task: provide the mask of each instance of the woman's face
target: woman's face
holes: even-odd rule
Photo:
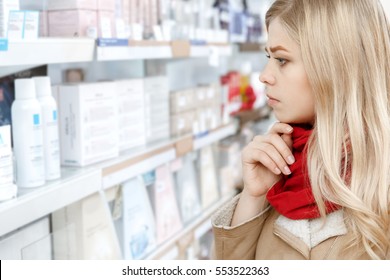
[[[280,122],[287,123],[313,123],[315,115],[314,102],[314,96],[305,71],[299,46],[296,42],[291,39],[277,18],[271,21],[268,31],[268,40],[266,48],[267,56],[269,60],[265,68],[260,76],[260,81],[266,85],[266,94],[268,98],[268,105],[273,108],[276,117]]]

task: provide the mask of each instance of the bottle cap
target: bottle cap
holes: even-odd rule
[[[22,99],[32,99],[36,98],[36,95],[34,81],[30,79],[16,79],[15,82],[15,99],[19,100]]]
[[[50,78],[46,76],[41,76],[43,77],[34,77],[33,80],[35,84],[35,88],[37,97],[51,96],[51,87]]]

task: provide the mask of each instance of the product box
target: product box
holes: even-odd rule
[[[67,1],[61,0],[49,0],[47,1],[46,2],[46,9],[49,10],[72,10],[79,9],[92,10],[96,10],[97,8],[97,0],[65,0]]]
[[[24,29],[25,12],[23,11],[11,11],[9,12],[8,21],[8,29],[7,36],[9,41],[19,41],[23,39]]]
[[[200,153],[198,161],[198,169],[200,178],[201,194],[202,207],[205,209],[207,208],[217,201],[219,197],[218,183],[216,167],[212,146],[211,145],[205,147],[201,149],[199,153]]]
[[[116,28],[115,15],[114,11],[97,10],[98,28],[98,34],[99,38],[115,38],[116,36]]]
[[[61,85],[58,90],[59,100],[60,128],[61,150],[61,161],[63,165],[79,166],[83,166],[101,161],[118,156],[118,152],[117,103],[115,91],[115,84],[112,82],[102,82],[98,83],[92,83]]]
[[[7,36],[9,13],[11,11],[16,11],[20,9],[20,7],[19,0],[1,0],[0,3],[0,38],[6,38]]]
[[[48,12],[46,11],[40,11],[39,14],[39,37],[48,37],[49,35],[48,16]]]
[[[0,126],[0,202],[6,200],[11,199],[15,197],[17,193],[17,187],[14,183],[14,179],[13,160],[11,145],[11,128],[9,124],[4,126]]]
[[[152,208],[146,188],[141,177],[135,177],[122,185],[122,198],[123,210],[122,214],[123,232],[123,253],[124,259],[143,259],[149,253],[156,248],[156,226]]]
[[[181,215],[182,220],[184,224],[190,223],[195,217],[201,213],[201,208],[198,184],[195,165],[194,156],[196,154],[190,153],[182,157],[182,166],[174,173],[177,198]]]
[[[148,77],[144,78],[145,115],[146,137],[147,143],[151,143],[160,140],[164,139],[168,139],[170,135],[170,129],[169,96],[168,81],[167,77],[163,76],[158,76],[154,77]]]
[[[157,168],[156,170],[143,174],[144,183],[147,187],[148,192],[151,199],[156,221],[157,240],[157,244],[160,244],[179,231],[182,227],[178,206],[176,200],[172,176],[168,165],[164,165]]]
[[[171,132],[171,136],[176,137],[191,133],[192,135],[193,129],[193,125],[194,119],[196,115],[195,111],[191,110],[191,111],[184,112],[176,114],[171,116],[171,127],[170,125]]]
[[[193,109],[197,105],[194,101],[195,96],[195,92],[194,89],[185,89],[187,90],[183,90],[172,92],[170,94],[170,108],[171,114],[179,113]]]
[[[57,11],[48,11],[49,35],[51,37],[91,37],[94,32],[93,30],[97,31],[98,23],[97,16],[97,12],[92,10],[61,10]]]
[[[0,259],[5,260],[50,260],[52,257],[52,251],[50,231],[50,221],[48,216],[31,223],[4,236],[0,237]]]
[[[96,0],[97,2],[97,9],[103,11],[110,11],[114,12],[116,8],[116,3],[117,5],[118,0]],[[123,1],[121,0],[120,0],[118,1]]]
[[[143,91],[144,84],[142,79],[131,79],[129,80],[123,80],[115,81],[117,97],[118,115],[119,151],[121,151],[145,144],[146,142],[145,114],[145,110],[144,89]]]
[[[54,258],[60,260],[69,259],[78,260],[82,259],[93,260],[99,260],[120,259],[122,258],[118,241],[115,234],[115,230],[112,224],[111,217],[107,204],[99,192],[94,194],[77,202],[76,202],[52,213],[52,222],[53,238]]]

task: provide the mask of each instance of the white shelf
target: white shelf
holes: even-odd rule
[[[0,51],[0,55],[1,67],[28,65],[38,65],[60,63],[85,62],[92,61],[94,60],[95,39],[79,38],[58,39],[54,38],[42,38],[37,40],[31,41],[9,42],[8,51]]]
[[[220,56],[228,56],[232,55],[232,46],[228,45],[207,45],[203,46],[191,46],[190,53],[190,57],[208,57],[213,54],[216,54]]]
[[[100,61],[128,60],[143,59],[163,59],[172,58],[172,51],[170,45],[164,46],[134,46],[128,47],[124,46],[114,47],[97,47],[97,60]]]
[[[226,203],[232,199],[235,193],[222,197],[219,201],[203,211],[201,215],[195,218],[190,224],[185,226],[181,231],[174,235],[157,248],[157,249],[148,255],[146,259],[149,260],[153,260],[158,259],[171,249],[175,245],[177,241],[181,239],[191,232],[194,232],[194,235],[197,236],[203,233],[205,233],[207,228],[211,228],[211,223],[210,219],[213,214],[221,207]]]
[[[158,46],[152,45],[145,45],[143,46],[135,46],[103,47],[97,47],[97,61],[131,60],[140,59],[173,59],[173,53],[170,45],[162,45]],[[209,57],[211,54],[216,52],[220,56],[230,56],[232,53],[232,46],[228,45],[219,46],[209,45],[202,46],[190,46],[190,53],[189,57]]]
[[[62,178],[38,188],[26,189],[19,189],[19,193],[17,198],[12,200],[0,203],[0,236],[1,236],[63,207],[86,197],[102,189],[107,189],[134,177],[154,169],[159,166],[175,159],[177,155],[174,146],[181,138],[163,141],[143,148],[137,148],[123,154],[117,158],[83,168],[62,168]],[[196,150],[231,135],[235,134],[237,129],[235,124],[230,124],[217,129],[198,139],[194,139],[193,146],[193,150]]]
[[[196,150],[200,149],[211,144],[227,137],[235,134],[237,130],[237,125],[234,123],[232,123],[215,130],[202,137],[194,139],[193,149]]]
[[[73,168],[65,168],[61,170],[62,178],[38,188],[26,189],[19,189],[18,197],[12,200],[0,203],[0,236],[1,236],[53,212],[63,207],[88,196],[98,191],[101,185],[101,170]]]

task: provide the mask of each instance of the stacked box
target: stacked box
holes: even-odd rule
[[[116,87],[118,110],[118,126],[119,150],[121,151],[135,147],[146,143],[146,131],[144,119],[145,113],[144,84],[142,79],[133,79],[129,80],[116,81]]]
[[[102,82],[100,83],[91,83],[68,85],[61,85],[58,89],[60,121],[61,151],[61,161],[63,165],[79,166],[83,166],[101,161],[118,156],[117,105],[115,90],[115,84],[112,82]]]
[[[86,37],[90,36],[91,30],[96,30],[98,23],[97,14],[96,10],[64,10],[48,11],[48,21],[49,27],[48,31],[50,37]]]
[[[0,0],[0,38],[7,37],[8,21],[9,13],[10,11],[19,10],[20,7],[19,0]]]
[[[170,125],[169,102],[169,95],[168,82],[167,77],[163,76],[159,76],[155,77],[148,77],[144,78],[145,111],[146,142],[149,143],[154,142],[160,140],[168,139],[170,136]]]

